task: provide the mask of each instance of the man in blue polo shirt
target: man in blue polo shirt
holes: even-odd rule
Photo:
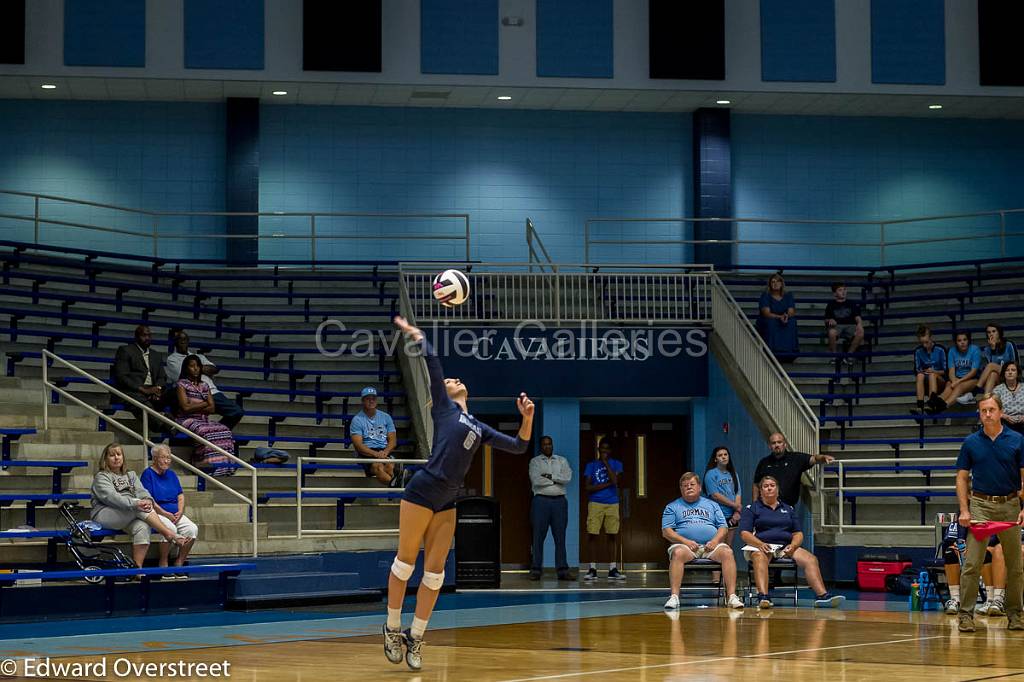
[[[727,604],[730,608],[743,609],[743,604],[736,594],[736,563],[731,547],[724,542],[728,529],[724,515],[719,504],[701,496],[700,478],[695,472],[685,472],[679,482],[681,496],[667,505],[663,512],[662,525],[662,535],[670,544],[668,551],[671,595],[665,605],[666,610],[679,608],[679,592],[681,587],[685,564],[698,559],[708,559],[720,563],[727,594]]]
[[[360,392],[363,409],[352,418],[350,432],[353,446],[359,456],[379,460],[392,459],[391,453],[397,445],[397,433],[393,420],[389,414],[377,408],[378,393],[374,387],[366,387]],[[367,477],[374,477],[384,485],[398,486],[401,480],[400,467],[396,470],[396,465],[379,461],[363,466]]]
[[[956,489],[960,508],[958,524],[969,528],[972,522],[995,521],[1011,521],[1022,525],[1024,518],[1019,495],[1024,477],[1024,436],[1002,426],[1002,401],[994,394],[985,394],[978,404],[983,429],[967,437],[962,445],[957,461]],[[1007,630],[1024,630],[1024,604],[1021,597],[1024,584],[1021,553],[1021,533],[1019,528],[1012,527],[998,533],[1006,568],[1006,611],[1008,618]],[[967,537],[967,556],[961,578],[962,599],[958,616],[958,629],[962,632],[975,632],[974,608],[978,587],[978,578],[984,558],[987,542],[969,533]]]

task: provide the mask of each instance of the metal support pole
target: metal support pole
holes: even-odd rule
[[[1006,218],[1005,211],[1000,211],[999,215],[1000,219],[1000,257],[1006,258]]]
[[[298,538],[302,538],[302,483],[303,457],[297,457],[296,472],[296,530]]]
[[[43,427],[44,431],[48,429],[48,414],[49,394],[48,367],[48,359],[45,353],[41,356],[42,372],[42,395],[43,417]]]
[[[152,237],[153,241],[153,257],[155,258],[159,256],[158,239],[159,241],[159,216],[154,216],[153,223]]]
[[[886,243],[886,238],[885,233],[886,223],[882,222],[879,223],[880,231],[879,250],[880,248],[880,265],[882,266],[886,265],[886,257],[885,253]]]
[[[40,199],[38,195],[34,197],[34,243],[38,245],[40,237]]]
[[[589,252],[590,238],[590,221],[585,221],[584,242],[584,264],[589,264],[590,262]]]
[[[317,242],[316,231],[316,215],[310,215],[310,229],[312,268],[315,272],[316,268],[317,252],[316,246]]]
[[[838,461],[838,477],[839,475],[838,485],[839,505],[838,503],[839,516],[838,533],[843,534],[844,514],[844,505],[845,501],[844,496],[844,466],[842,461]]]
[[[470,225],[470,219],[468,214],[464,217],[465,223],[465,257],[467,264],[471,258]]]
[[[252,529],[253,551],[253,558],[258,557],[258,495],[257,472],[254,468],[251,472],[252,506]]]

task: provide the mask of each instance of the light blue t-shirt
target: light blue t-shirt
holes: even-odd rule
[[[966,375],[972,370],[978,370],[981,366],[981,352],[977,346],[970,345],[965,353],[960,353],[955,346],[949,349],[947,366],[953,369],[956,377],[960,378]]]
[[[608,470],[600,460],[591,460],[586,466],[584,473],[585,478],[589,477],[594,485],[602,484],[609,481]],[[617,486],[614,485],[589,494],[589,501],[604,504],[617,504],[619,500]],[[613,458],[609,457],[607,461],[609,466],[618,474],[622,474],[623,466],[621,462]]]
[[[720,506],[724,516],[727,518],[731,517],[735,510],[711,498],[712,493],[718,493],[730,500],[735,500],[737,492],[734,485],[733,477],[729,471],[723,471],[716,466],[706,472],[704,478],[704,492],[709,499]]]
[[[387,434],[397,432],[392,417],[384,411],[377,410],[373,418],[368,417],[363,410],[353,417],[350,430],[352,435],[358,435],[362,436],[364,444],[371,449],[379,450],[387,447]]]
[[[701,497],[692,504],[687,502],[680,497],[667,505],[663,513],[662,524],[662,529],[670,527],[680,535],[699,544],[703,544],[711,540],[720,528],[726,526],[726,521],[719,504],[705,498]]]

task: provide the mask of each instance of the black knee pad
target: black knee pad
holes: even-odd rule
[[[992,553],[986,550],[983,564],[988,565],[992,563]]]
[[[942,554],[945,565],[959,565],[959,558],[956,551],[952,545],[945,545]]]

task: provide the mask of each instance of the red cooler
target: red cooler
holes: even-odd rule
[[[857,585],[860,590],[882,592],[886,591],[886,577],[890,575],[899,575],[906,568],[911,566],[912,562],[905,559],[897,554],[891,553],[872,553],[860,555],[857,562]]]

